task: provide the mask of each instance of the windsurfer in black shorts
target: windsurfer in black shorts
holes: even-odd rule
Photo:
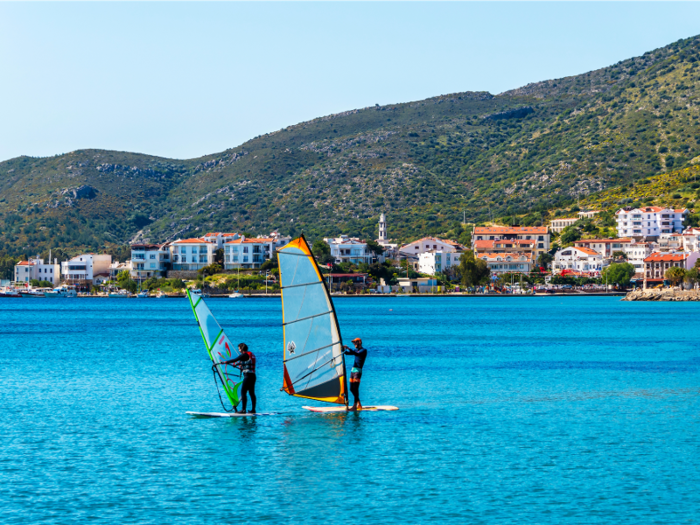
[[[354,403],[350,411],[362,410],[362,407],[359,396],[359,389],[364,363],[367,356],[367,349],[362,347],[362,341],[360,338],[356,338],[351,341],[355,347],[355,351],[346,346],[342,346],[346,354],[355,356],[353,367],[351,371],[350,382],[350,390],[354,398]]]
[[[243,376],[243,380],[241,386],[242,412],[245,413],[247,405],[247,394],[250,396],[252,408],[248,413],[256,413],[256,397],[255,393],[256,373],[255,368],[256,360],[254,354],[249,351],[246,343],[240,343],[238,347],[240,354],[238,357],[221,363],[224,364],[232,364],[237,366],[241,369]]]

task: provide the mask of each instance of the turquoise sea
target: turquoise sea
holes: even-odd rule
[[[300,409],[309,402],[281,393],[281,317],[279,299],[210,299],[209,306],[234,341],[246,341],[257,357],[259,410],[281,413],[270,417],[197,420],[184,415],[189,410],[220,411],[208,358],[187,300],[53,299],[0,301],[0,521],[5,524],[76,523],[420,523],[447,521],[470,523],[691,523],[700,522],[700,349],[698,342],[700,305],[696,303],[625,303],[616,298],[402,298],[336,299],[344,341],[360,336],[369,350],[362,383],[363,403],[399,405],[400,412],[319,415]]]

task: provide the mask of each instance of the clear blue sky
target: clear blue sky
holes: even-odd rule
[[[0,3],[0,161],[21,155],[47,156],[84,148],[125,150],[177,158],[190,158],[236,146],[257,135],[319,116],[369,105],[411,101],[452,92],[482,90],[497,93],[536,81],[587,72],[700,33],[700,3],[553,3],[399,3]]]

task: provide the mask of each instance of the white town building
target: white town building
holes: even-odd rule
[[[658,237],[662,234],[668,234],[676,232],[682,232],[684,218],[690,212],[686,209],[677,209],[665,208],[654,206],[650,206],[632,209],[621,209],[616,212],[618,237],[631,237],[649,239]]]
[[[644,260],[654,251],[655,247],[653,243],[645,242],[641,242],[637,243],[622,244],[622,250],[627,257],[627,262],[634,266],[637,274],[641,276],[644,272]]]
[[[368,248],[367,243],[357,238],[351,238],[346,235],[342,235],[337,238],[324,238],[323,240],[330,246],[331,256],[334,257],[336,263],[342,263],[349,262],[354,264],[358,264],[362,263],[371,264],[376,260],[375,254]]]
[[[429,251],[419,254],[418,259],[418,272],[430,275],[434,275],[438,273],[443,273],[455,266],[459,266],[460,257],[462,252]]]
[[[618,239],[583,239],[574,242],[575,247],[582,248],[587,248],[595,251],[601,255],[604,259],[611,258],[613,253],[620,251],[624,251],[624,247],[634,243],[634,239],[628,238],[620,238]]]
[[[94,284],[98,284],[109,279],[110,267],[112,263],[112,257],[108,254],[82,254],[61,263],[61,280],[67,284],[72,284],[89,287]]]
[[[55,258],[53,263],[45,263],[43,259],[37,258],[26,261],[22,261],[15,265],[14,272],[14,282],[20,282],[27,283],[33,280],[48,281],[57,286],[60,279],[60,266]]]
[[[246,238],[242,235],[240,238],[227,242],[224,246],[224,268],[228,270],[237,268],[248,269],[259,268],[267,258],[266,255],[272,249],[272,239]]]
[[[172,263],[172,269],[176,271],[196,271],[205,267],[213,263],[216,248],[216,244],[201,238],[191,238],[173,241],[170,246],[170,256]]]
[[[603,256],[596,251],[586,247],[567,247],[556,252],[552,266],[554,272],[561,273],[565,270],[569,270],[596,275],[600,273],[602,269]]]
[[[700,253],[696,252],[689,253],[685,252],[672,253],[668,252],[654,252],[647,257],[644,261],[645,265],[644,272],[644,286],[662,283],[665,279],[665,272],[670,268],[676,266],[688,270],[692,269],[699,257]]]

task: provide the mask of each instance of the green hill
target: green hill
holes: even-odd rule
[[[417,235],[459,233],[461,221],[478,222],[505,216],[528,216],[529,221],[543,220],[549,210],[566,207],[581,198],[690,165],[700,160],[699,89],[700,37],[694,37],[602,69],[576,76],[533,84],[495,96],[484,92],[456,93],[410,103],[370,107],[322,117],[261,136],[224,152],[192,160],[176,160],[115,151],[83,150],[48,158],[21,157],[0,163],[0,254],[35,254],[60,247],[67,251],[116,249],[134,238],[158,241],[217,230],[265,233],[276,228],[291,235],[304,231],[310,238],[343,232],[375,237],[378,213],[387,212],[391,237],[404,240]]]

